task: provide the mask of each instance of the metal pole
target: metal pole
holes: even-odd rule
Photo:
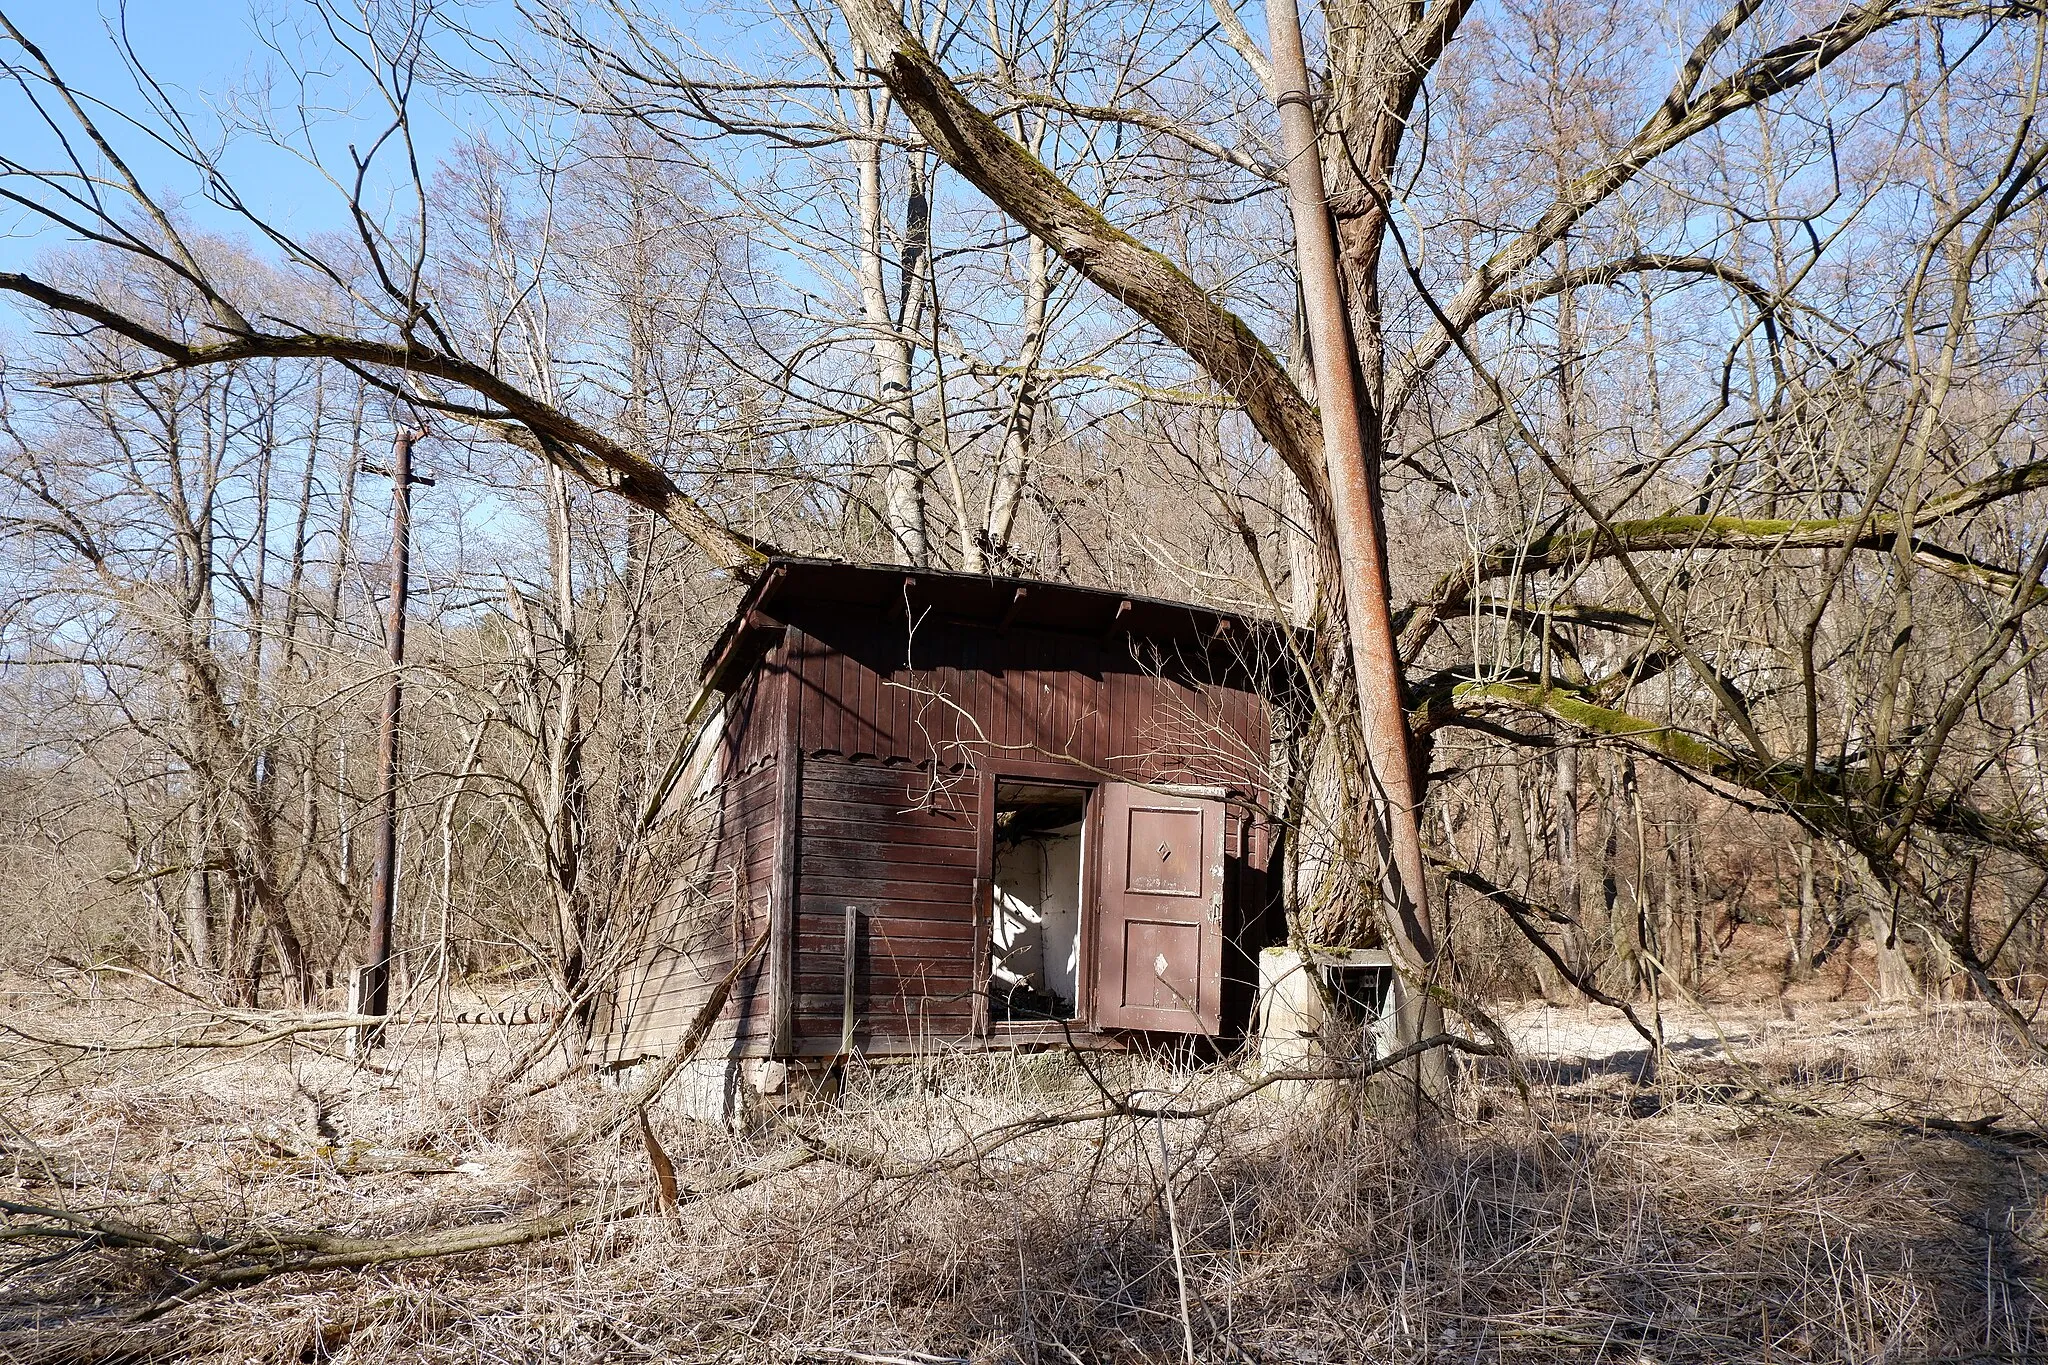
[[[1347,629],[1358,686],[1363,736],[1390,865],[1386,888],[1393,899],[1396,960],[1407,974],[1425,974],[1436,953],[1428,918],[1425,870],[1399,658],[1391,611],[1378,491],[1363,433],[1369,398],[1359,392],[1352,335],[1341,288],[1335,236],[1329,214],[1296,0],[1268,0],[1266,8],[1304,308],[1315,375]],[[1411,1043],[1422,1019],[1404,1008],[1399,1025]]]
[[[382,1016],[388,1013],[392,930],[398,868],[398,778],[409,577],[411,485],[432,481],[414,478],[411,459],[414,443],[428,433],[423,428],[401,430],[394,439],[392,465],[388,472],[392,482],[391,580],[386,627],[388,680],[383,702],[380,737],[373,879],[366,960],[361,971],[356,1007],[363,1015]],[[366,1034],[364,1042],[375,1042],[375,1031]]]

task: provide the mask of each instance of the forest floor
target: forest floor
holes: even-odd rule
[[[369,1239],[502,1224],[639,1200],[659,1184],[638,1125],[581,1138],[619,1091],[582,1077],[502,1106],[483,1104],[482,1084],[529,1029],[413,1027],[364,1067],[332,1052],[333,1035],[301,1034],[263,1048],[169,1049],[144,1046],[176,1026],[161,999],[78,996],[16,980],[1,998],[0,1135],[0,1333],[0,1359],[28,1362],[192,1359],[223,1362],[938,1361],[2014,1361],[2047,1358],[2048,1074],[1974,1005],[1882,1010],[1827,1002],[1666,1015],[1670,1057],[1654,1076],[1643,1040],[1605,1010],[1503,1007],[1526,1066],[1526,1095],[1494,1060],[1466,1067],[1448,1116],[1425,1127],[1380,1116],[1353,1086],[1280,1084],[1194,1120],[1104,1116],[1100,1083],[1188,1106],[1236,1094],[1253,1072],[1120,1057],[1084,1069],[1071,1056],[944,1055],[852,1074],[843,1099],[731,1132],[654,1107],[649,1128],[676,1171],[678,1206],[613,1218],[522,1246],[357,1269],[287,1274],[170,1303],[197,1275],[189,1252],[33,1236],[67,1217],[210,1244],[220,1265],[308,1229]],[[118,1041],[135,1049],[79,1051],[21,1037]]]

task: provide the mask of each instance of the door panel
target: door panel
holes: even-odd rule
[[[1164,795],[1125,783],[1104,783],[1098,790],[1101,869],[1096,924],[1095,1023],[1101,1027],[1213,1034],[1220,1026],[1225,811],[1221,800]]]
[[[1200,929],[1194,924],[1126,919],[1122,954],[1127,967],[1120,975],[1118,1007],[1126,1009],[1195,1011],[1198,1007],[1202,961]]]
[[[1129,892],[1158,895],[1201,897],[1204,888],[1203,815],[1199,810],[1134,807],[1128,815],[1127,874],[1123,889]]]

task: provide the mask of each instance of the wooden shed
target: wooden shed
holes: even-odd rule
[[[1189,1035],[1225,1043],[1247,1026],[1260,949],[1276,938],[1268,890],[1269,678],[1287,675],[1278,627],[1198,606],[1036,581],[788,559],[766,566],[703,666],[717,704],[667,798],[662,822],[686,831],[684,855],[600,1018],[596,1047],[619,1065],[671,1052],[713,991],[764,935],[767,944],[738,977],[701,1058],[797,1060],[920,1052],[938,1045],[1044,1045],[1071,1039],[1112,1047],[1140,1035]]]

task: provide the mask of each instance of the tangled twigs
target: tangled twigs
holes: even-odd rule
[[[673,1078],[696,1056],[724,1009],[732,990],[763,952],[768,940],[764,934],[734,963],[693,1016],[675,1050],[638,1085],[615,1099],[599,1116],[582,1125],[555,1144],[561,1149],[571,1149],[611,1135],[647,1108]]]
[[[167,1233],[119,1218],[0,1199],[0,1242],[63,1242],[157,1253],[182,1285],[135,1316],[137,1322],[153,1318],[207,1292],[243,1287],[281,1275],[366,1268],[526,1245],[646,1213],[655,1207],[660,1195],[646,1195],[620,1201],[576,1204],[552,1214],[498,1223],[439,1229],[417,1234],[375,1238],[344,1237],[325,1233],[253,1229],[231,1237]],[[688,1190],[684,1197],[695,1200],[742,1189],[818,1160],[809,1152],[795,1150]]]
[[[386,1017],[347,1014],[298,1016],[273,1028],[247,1029],[257,1017],[246,1013],[222,1012],[216,1019],[179,1033],[148,1039],[126,1040],[115,1039],[77,1040],[38,1035],[8,1023],[0,1023],[0,1033],[11,1034],[35,1045],[85,1053],[116,1053],[178,1050],[259,1048],[304,1034],[350,1030],[386,1022]],[[245,1031],[224,1037],[206,1032],[222,1024],[242,1024]]]
[[[682,1189],[664,1155],[655,1192],[613,1202],[576,1204],[555,1213],[504,1222],[374,1238],[260,1228],[221,1235],[171,1233],[120,1217],[0,1199],[0,1242],[48,1243],[154,1252],[181,1284],[135,1318],[150,1319],[208,1292],[243,1287],[282,1275],[366,1268],[526,1245],[748,1187],[821,1161],[867,1172],[880,1180],[908,1179],[958,1170],[1037,1133],[1119,1117],[1167,1122],[1207,1119],[1283,1081],[1359,1080],[1439,1048],[1486,1056],[1502,1056],[1501,1045],[1446,1034],[1427,1038],[1360,1067],[1277,1071],[1202,1103],[1144,1103],[1134,1095],[1104,1095],[1104,1102],[997,1125],[928,1160],[906,1161],[827,1140],[788,1124],[781,1125],[794,1144],[772,1157],[711,1180]],[[629,1097],[623,1113],[640,1116],[656,1085]],[[679,1056],[694,1050],[688,1039]]]
[[[1138,1102],[1137,1094],[1118,1095],[1098,1085],[1102,1103],[1027,1117],[993,1127],[962,1141],[949,1150],[922,1161],[905,1161],[880,1153],[836,1142],[786,1122],[779,1126],[815,1157],[886,1180],[907,1179],[948,1172],[972,1165],[1021,1140],[1056,1129],[1118,1118],[1163,1121],[1197,1121],[1211,1118],[1265,1090],[1284,1083],[1336,1081],[1355,1083],[1396,1069],[1411,1060],[1439,1049],[1495,1059],[1507,1055],[1501,1043],[1484,1042],[1453,1034],[1435,1034],[1363,1064],[1272,1071],[1217,1098],[1194,1104],[1151,1104]]]
[[[1620,1012],[1635,1031],[1650,1045],[1652,1057],[1662,1060],[1666,1049],[1660,1033],[1644,1022],[1629,1002],[1601,990],[1589,974],[1576,970],[1557,950],[1535,921],[1539,918],[1566,925],[1577,923],[1562,912],[1541,905],[1491,881],[1477,871],[1440,856],[1430,858],[1451,882],[1473,891],[1500,907],[1531,945],[1539,951],[1558,974],[1589,1000]]]
[[[503,1223],[443,1229],[417,1235],[382,1238],[350,1238],[315,1232],[252,1231],[236,1237],[169,1234],[121,1219],[4,1200],[0,1205],[11,1221],[0,1227],[0,1241],[72,1241],[90,1245],[159,1253],[182,1286],[137,1315],[143,1321],[211,1290],[240,1287],[283,1274],[362,1268],[522,1245],[637,1214],[650,1202],[643,1196],[620,1204],[574,1205],[555,1214]]]

